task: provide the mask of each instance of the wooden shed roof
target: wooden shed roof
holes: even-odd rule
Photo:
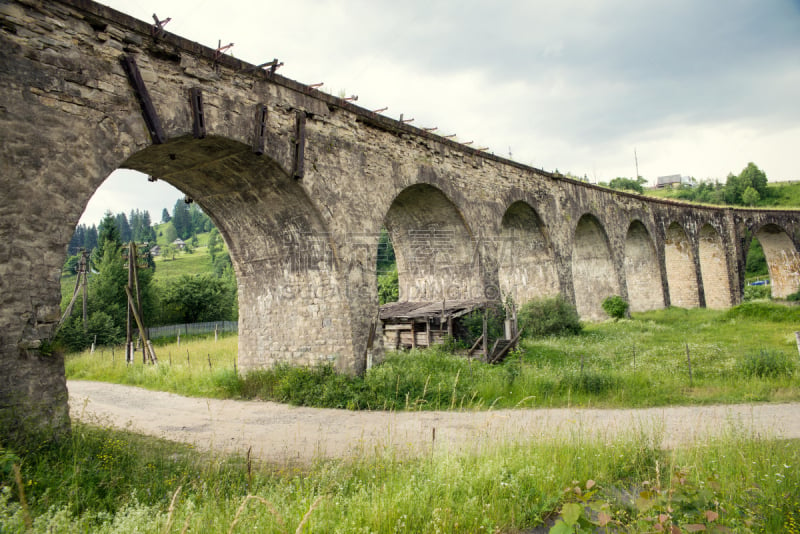
[[[443,310],[445,316],[456,318],[480,308],[486,307],[489,303],[483,299],[468,299],[468,300],[409,302],[393,302],[382,305],[380,309],[380,318],[382,321],[405,320],[428,317],[437,317],[441,318]]]

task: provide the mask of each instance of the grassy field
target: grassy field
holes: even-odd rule
[[[596,532],[600,525],[613,532],[701,531],[728,532],[797,532],[800,519],[800,443],[747,435],[732,427],[724,437],[673,450],[663,450],[655,437],[633,428],[628,435],[611,442],[596,441],[577,434],[554,442],[545,438],[530,443],[513,445],[500,443],[478,454],[433,453],[413,460],[391,449],[366,453],[351,461],[322,461],[305,468],[259,464],[243,457],[197,452],[187,446],[77,423],[71,438],[60,444],[42,444],[27,450],[0,449],[0,532],[100,532],[104,533],[233,532],[470,532],[528,532],[537,525],[553,532]]]
[[[443,348],[389,354],[385,362],[368,371],[363,378],[338,375],[329,367],[314,369],[283,367],[246,374],[234,373],[236,337],[185,342],[158,347],[160,366],[124,365],[117,349],[112,360],[110,348],[66,357],[67,377],[129,384],[195,396],[269,399],[299,405],[361,409],[484,409],[492,407],[557,407],[564,406],[633,407],[762,401],[771,402],[800,400],[800,368],[794,333],[800,324],[800,308],[767,302],[750,302],[726,311],[675,308],[633,315],[634,319],[588,324],[580,335],[522,340],[521,346],[503,365],[490,365],[446,352]]]

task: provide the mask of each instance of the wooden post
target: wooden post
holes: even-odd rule
[[[483,356],[484,361],[488,361],[488,346],[487,323],[487,310],[484,308],[482,327],[483,332],[482,336],[483,340],[482,342]]]
[[[432,342],[431,319],[430,317],[426,317],[425,320],[426,329],[427,347],[431,347],[433,343]]]
[[[82,278],[83,292],[83,300],[82,319],[84,332],[86,332],[87,326],[87,310],[88,288],[87,273],[88,275],[87,251],[83,249],[80,264],[80,269],[81,271],[77,277]]]
[[[140,333],[144,332],[143,324],[134,306],[133,301],[133,296],[129,287],[125,286],[125,290],[129,300],[129,310],[131,311],[139,329]],[[143,349],[143,360],[146,364],[148,355],[151,362],[155,363],[156,359],[154,354],[149,352],[148,342],[143,342],[142,351]]]
[[[795,334],[798,351],[800,354],[800,331],[796,331]]]
[[[416,343],[415,326],[416,322],[413,318],[411,324],[411,343],[412,349],[416,349]]]
[[[180,347],[180,332],[178,329],[177,336],[177,347]]]
[[[215,323],[214,337],[215,343],[216,345],[218,338],[218,323]]]
[[[126,326],[126,363],[133,363],[133,359],[134,357],[132,349],[132,318],[130,301],[127,307]],[[128,280],[126,288],[126,292],[128,293],[130,299],[130,293],[133,281],[133,259],[131,258],[129,252],[128,257]]]

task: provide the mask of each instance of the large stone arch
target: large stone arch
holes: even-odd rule
[[[699,237],[699,261],[706,306],[713,309],[724,309],[729,307],[733,304],[726,250],[720,235],[709,223],[700,228]]]
[[[439,188],[426,184],[416,184],[401,191],[394,199],[385,217],[385,225],[389,233],[394,247],[398,270],[400,301],[425,301],[460,300],[482,296],[483,290],[481,280],[480,263],[472,233],[467,226],[459,209]]]
[[[519,201],[510,205],[502,218],[500,239],[497,247],[499,270],[499,281],[502,295],[511,295],[518,306],[532,299],[559,294],[559,281],[555,263],[553,249],[542,221],[534,209],[527,202]]]
[[[700,306],[695,260],[691,242],[683,228],[678,222],[673,222],[667,229],[665,235],[664,250],[665,264],[671,305],[690,308]]]
[[[582,318],[593,319],[601,319],[606,317],[602,307],[602,302],[607,296],[620,295],[619,278],[615,269],[608,238],[604,229],[596,217],[590,214],[584,214],[579,220],[576,226],[573,240],[572,255],[572,276],[575,294],[575,303],[579,314]]]
[[[631,311],[644,311],[663,308],[665,304],[662,278],[655,246],[649,232],[641,221],[636,220],[631,223],[627,232],[625,244],[625,257],[624,262],[628,296]]]
[[[225,138],[209,137],[202,139],[184,137],[140,151],[128,159],[123,165],[166,181],[179,188],[200,205],[218,226],[229,247],[239,287],[239,367],[244,370],[267,367],[282,362],[303,365],[333,363],[342,370],[361,368],[355,361],[348,300],[332,238],[324,221],[301,185],[270,158],[255,155],[249,147]]]
[[[766,224],[758,229],[753,236],[758,239],[763,249],[768,267],[771,283],[772,297],[781,298],[800,290],[800,254],[786,231],[776,224]]]

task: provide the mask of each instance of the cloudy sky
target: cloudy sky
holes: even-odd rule
[[[634,150],[638,156],[639,173],[651,182],[661,175],[676,174],[723,180],[729,172],[739,173],[751,160],[761,167],[772,181],[800,179],[800,0],[497,0],[493,1],[393,0],[100,0],[105,4],[144,20],[173,18],[165,29],[208,46],[233,42],[232,55],[256,65],[276,58],[286,63],[278,72],[306,84],[324,82],[322,89],[334,94],[359,95],[358,104],[371,110],[388,106],[385,116],[414,118],[413,126],[438,128],[440,132],[536,167],[586,176],[592,182],[635,176]],[[157,221],[164,206],[170,209],[181,193],[159,189],[140,176],[117,179],[113,174],[89,205],[82,221],[91,224],[99,220],[106,209],[128,212],[131,208],[148,209]]]

